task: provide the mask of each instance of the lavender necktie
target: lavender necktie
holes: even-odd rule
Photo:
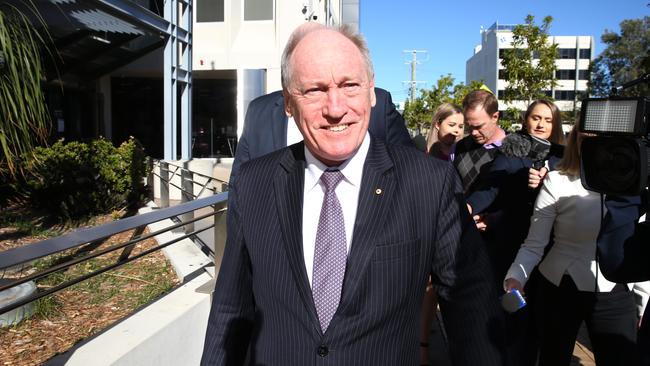
[[[312,285],[313,297],[322,331],[325,332],[339,304],[346,265],[347,251],[345,225],[341,206],[335,192],[335,188],[343,178],[343,174],[338,170],[324,171],[321,180],[326,189],[322,206],[317,230],[314,257]]]

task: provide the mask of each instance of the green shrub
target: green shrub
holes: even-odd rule
[[[105,213],[116,207],[135,203],[143,194],[143,178],[146,173],[145,156],[142,147],[133,137],[117,148],[105,139],[94,140],[88,143],[58,141],[50,147],[39,147],[35,149],[33,158],[27,160],[27,167],[22,188],[25,196],[33,207],[45,209],[54,216],[66,219],[74,219],[97,213]]]

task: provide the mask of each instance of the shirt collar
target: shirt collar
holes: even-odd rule
[[[503,140],[506,136],[506,134],[504,130],[497,126],[498,130],[495,134],[500,135],[501,138],[499,138],[493,142],[482,145],[484,149],[492,149],[501,147]]]
[[[362,143],[352,157],[344,162],[338,167],[347,182],[356,187],[360,187],[364,165],[369,149],[370,138],[367,132]],[[305,187],[306,191],[313,189],[319,182],[321,176],[328,167],[316,158],[314,156],[305,145],[304,147],[306,163],[307,163],[305,175]]]

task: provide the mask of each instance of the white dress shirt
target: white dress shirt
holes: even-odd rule
[[[316,236],[325,189],[320,180],[321,175],[328,167],[313,156],[309,150],[305,147],[306,166],[304,184],[303,219],[302,233],[303,237],[303,250],[306,269],[310,285],[312,284],[314,252]],[[344,177],[335,189],[344,216],[347,250],[349,254],[357,209],[363,168],[369,148],[370,138],[367,132],[362,143],[353,156],[338,167]]]
[[[287,146],[303,141],[303,136],[297,126],[293,117],[288,117],[287,134]]]
[[[554,244],[539,266],[539,270],[545,278],[558,287],[564,274],[568,274],[574,282],[578,290],[593,292],[610,292],[616,284],[607,280],[598,267],[595,257],[597,236],[600,230],[601,218],[606,212],[599,193],[584,189],[579,178],[561,174],[557,171],[550,171],[545,178],[542,188],[536,200],[529,232],[505,278],[513,278],[525,285],[531,272],[540,261],[550,238],[551,228],[554,233]],[[640,283],[627,284],[628,289],[633,290],[637,298],[637,311],[642,314],[647,304],[650,285],[648,281]]]

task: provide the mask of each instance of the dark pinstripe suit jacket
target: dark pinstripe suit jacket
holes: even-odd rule
[[[501,365],[501,320],[487,259],[480,237],[467,213],[457,173],[451,164],[431,158],[412,148],[386,144],[372,138],[364,168],[358,209],[340,304],[325,335],[320,329],[303,258],[301,225],[305,160],[303,142],[243,164],[237,184],[230,194],[227,244],[212,303],[202,362],[206,365],[241,365],[248,350],[250,365],[416,365],[418,360],[418,336],[421,302],[429,273],[438,287],[441,307],[448,333],[454,365]]]

